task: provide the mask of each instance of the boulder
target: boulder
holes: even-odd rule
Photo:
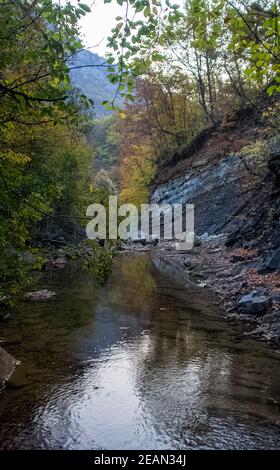
[[[241,298],[238,303],[240,310],[246,313],[256,314],[257,315],[266,313],[269,308],[271,307],[272,303],[271,299],[266,295],[258,292],[259,291],[254,291],[252,292],[241,297]]]
[[[258,269],[259,274],[260,273],[264,273],[274,271],[280,271],[280,248],[277,248],[274,252],[265,258]]]
[[[4,383],[9,379],[13,372],[16,365],[16,360],[8,353],[2,348],[0,346],[0,389],[4,384]]]
[[[181,237],[176,239],[179,240],[181,244],[186,243],[191,247],[191,246],[196,247],[201,246],[202,243],[200,238],[197,236],[195,232],[191,232],[191,233],[184,234],[184,232]]]
[[[194,246],[196,247],[201,246],[202,243],[199,237],[194,233]]]
[[[32,301],[39,301],[48,300],[54,296],[56,295],[55,292],[47,290],[48,289],[44,289],[39,291],[33,292],[29,292],[25,293],[24,298],[25,300]]]

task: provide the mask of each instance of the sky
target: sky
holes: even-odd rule
[[[112,28],[116,25],[117,21],[115,20],[116,16],[123,16],[124,6],[120,6],[114,1],[110,4],[104,4],[104,0],[81,0],[81,2],[91,7],[91,13],[88,13],[79,21],[81,33],[81,38],[86,47],[93,52],[95,52],[102,56],[105,56],[107,40],[106,39],[110,34]],[[72,0],[71,4],[78,4],[77,0]]]
[[[116,0],[112,0],[111,3],[104,4],[104,0],[80,0],[80,3],[86,4],[91,8],[91,12],[82,17],[79,21],[80,31],[80,36],[85,46],[91,51],[99,54],[100,56],[105,57],[106,52],[113,52],[106,49],[107,37],[111,35],[111,29],[115,27],[118,22],[116,19],[117,16],[124,16],[126,8],[126,3],[122,6],[118,5]],[[52,0],[56,3],[65,4],[68,0]],[[183,6],[185,0],[176,0],[176,4]],[[79,4],[78,0],[69,0],[72,4],[77,5]],[[137,19],[144,19],[141,12],[137,14]]]
[[[117,4],[116,0],[112,0],[112,2],[108,4],[104,4],[104,0],[80,0],[80,2],[88,5],[91,9],[91,13],[88,13],[79,20],[81,34],[81,38],[85,46],[93,52],[95,52],[104,57],[108,50],[106,50],[107,38],[111,34],[111,30],[119,22],[114,19],[118,16],[124,16],[126,7],[126,5],[121,6]],[[176,0],[175,4],[183,5],[184,0]],[[73,5],[78,5],[78,0],[70,0]],[[142,13],[138,14],[137,19],[142,19]],[[66,0],[60,0],[61,4],[66,3]],[[59,1],[55,0],[56,4]]]

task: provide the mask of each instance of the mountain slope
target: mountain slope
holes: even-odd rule
[[[117,86],[110,83],[107,78],[107,68],[101,65],[107,61],[104,58],[95,53],[88,51],[81,51],[75,58],[71,60],[70,67],[82,67],[80,68],[72,69],[70,73],[72,85],[80,90],[89,98],[93,99],[95,106],[94,110],[97,118],[111,114],[111,111],[106,111],[102,105],[102,101],[112,101],[114,98],[117,90]],[[119,95],[115,100],[115,104],[120,106],[123,101]],[[84,67],[89,65],[94,65],[94,67]]]

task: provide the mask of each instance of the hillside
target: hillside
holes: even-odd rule
[[[113,100],[117,90],[117,86],[110,83],[107,78],[107,68],[101,65],[107,60],[97,54],[89,51],[80,51],[71,62],[71,67],[82,67],[80,68],[72,69],[70,73],[72,85],[75,87],[80,89],[87,97],[92,99],[95,103],[95,111],[96,117],[102,117],[111,114],[111,111],[106,111],[101,103],[104,101],[109,101]],[[115,104],[120,106],[122,103],[122,99],[119,95],[116,99]],[[85,67],[89,65],[94,65],[94,67]],[[100,67],[96,67],[96,65],[100,65]]]
[[[203,287],[209,287],[223,300],[228,317],[247,321],[247,329],[279,346],[280,342],[279,312],[280,304],[280,280],[279,276],[280,264],[279,227],[280,216],[279,205],[279,175],[280,143],[279,132],[275,127],[271,128],[267,122],[268,109],[277,109],[279,99],[276,95],[274,99],[262,98],[257,107],[249,107],[236,114],[235,119],[217,128],[211,128],[203,132],[190,144],[180,149],[167,161],[158,167],[150,188],[150,202],[158,204],[195,204],[195,232],[198,237],[194,249],[190,252],[172,252],[170,244],[160,243],[161,257],[174,263]]]

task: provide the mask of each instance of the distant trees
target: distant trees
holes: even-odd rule
[[[135,106],[132,104],[126,107],[125,116],[119,118],[118,127],[120,138],[118,152],[118,156],[120,164],[120,178],[121,186],[120,201],[123,203],[131,203],[138,205],[147,201],[149,184],[154,174],[155,168],[154,159],[155,161],[155,150],[151,143],[150,135],[146,127],[149,123],[143,122],[142,107]]]
[[[117,149],[119,138],[116,123],[116,117],[113,115],[109,116],[96,119],[91,122],[90,129],[88,133],[88,139],[93,149],[94,158],[95,166],[98,170],[116,162],[116,157]]]
[[[139,99],[143,100],[144,105],[143,116],[142,120],[145,125],[154,147],[155,156],[159,157],[163,155],[163,148],[166,154],[170,153],[193,138],[203,127],[203,120],[197,100],[197,94],[194,81],[180,71],[179,67],[174,67],[167,73],[161,70],[147,73],[144,79],[138,83],[137,90],[139,95]]]

